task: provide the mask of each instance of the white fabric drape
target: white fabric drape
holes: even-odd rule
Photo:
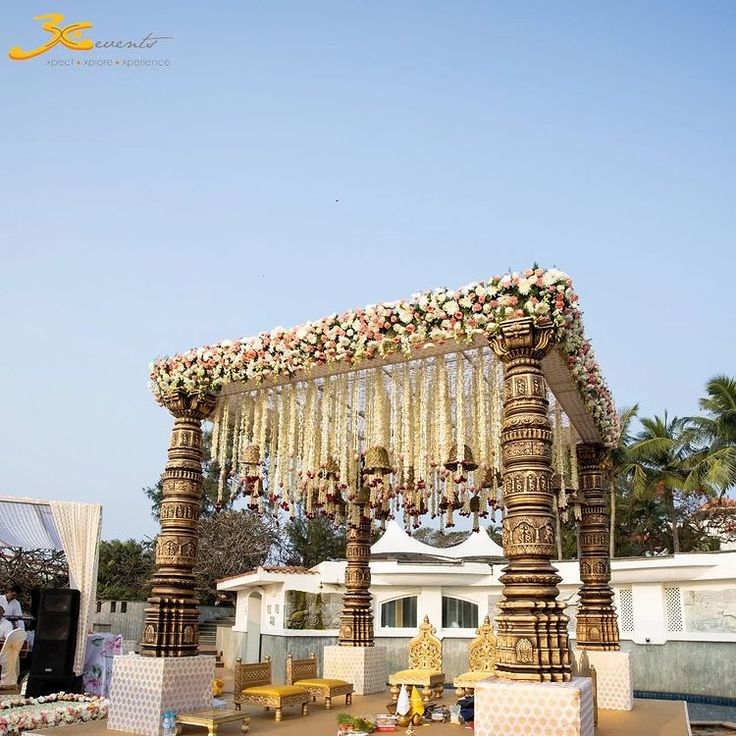
[[[96,598],[98,556],[97,552],[100,540],[102,508],[100,504],[87,504],[71,502],[49,501],[52,514],[66,556],[69,569],[70,587],[80,589],[80,615],[74,666],[75,673],[80,676],[83,670],[87,633],[91,623],[91,617]]]
[[[53,519],[51,511],[47,503],[33,500],[18,499],[8,500],[0,497],[0,546],[7,547],[22,547],[28,549],[51,549],[62,550],[63,546]]]

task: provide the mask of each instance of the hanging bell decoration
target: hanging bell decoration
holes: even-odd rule
[[[389,458],[388,450],[381,446],[372,446],[365,451],[362,473],[362,482],[369,494],[369,505],[375,509],[387,510],[389,502],[392,496],[390,485],[386,478],[393,470]]]
[[[453,511],[457,509],[461,509],[467,505],[467,501],[469,473],[477,469],[470,445],[463,444],[463,457],[460,461],[457,445],[452,446],[449,459],[445,462],[444,466],[451,474],[447,482],[443,496],[438,507],[446,512],[445,527],[454,527]],[[470,510],[466,508],[464,515],[468,515]]]
[[[318,493],[317,500],[317,504],[322,510],[325,515],[334,520],[343,519],[345,508],[345,502],[342,496],[344,486],[339,483],[339,466],[334,457],[329,456],[326,462],[321,465],[318,475],[318,482],[317,487]]]
[[[558,473],[553,473],[551,477],[551,489],[562,521],[567,523],[569,514],[568,499],[567,495],[563,489],[561,475]]]
[[[248,497],[248,509],[262,511],[263,499],[263,469],[260,448],[256,445],[248,445],[243,451],[241,468],[240,490],[243,495]]]
[[[575,522],[581,521],[582,517],[582,498],[576,489],[572,488],[568,488],[565,493],[566,497],[566,504],[568,509],[572,509]]]

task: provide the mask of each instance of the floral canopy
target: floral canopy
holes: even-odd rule
[[[506,321],[526,316],[553,329],[555,347],[541,362],[551,393],[553,426],[557,427],[556,470],[574,486],[574,441],[581,440],[612,445],[617,441],[618,423],[614,403],[583,329],[582,316],[570,276],[557,269],[534,268],[477,282],[454,290],[439,288],[402,300],[353,309],[288,329],[278,328],[251,338],[228,340],[155,361],[150,366],[151,390],[161,404],[171,392],[219,395],[213,438],[213,456],[222,469],[221,490],[250,496],[252,507],[292,508],[297,503],[335,515],[359,494],[360,472],[370,471],[370,508],[383,520],[403,511],[407,523],[425,512],[448,511],[447,522],[452,524],[452,510],[481,517],[497,501],[500,473],[501,367],[488,348],[488,338]]]

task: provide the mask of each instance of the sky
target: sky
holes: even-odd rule
[[[415,0],[100,2],[4,0],[0,13],[0,340],[0,380],[5,387],[0,435],[0,494],[102,502],[104,539],[152,536],[157,528],[141,488],[155,483],[164,466],[172,418],[152,400],[147,386],[149,361],[187,348],[314,319],[351,307],[404,297],[436,286],[454,287],[536,263],[568,271],[580,296],[587,331],[619,407],[639,402],[642,413],[692,414],[710,376],[734,372],[733,318],[736,169],[736,4],[729,2],[488,2]],[[60,44],[32,60],[11,61],[9,48],[34,49],[52,37],[33,16],[52,12],[64,14],[63,24],[91,21],[83,37],[107,42],[167,35],[149,49],[70,50]]]

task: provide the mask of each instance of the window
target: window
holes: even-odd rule
[[[96,612],[99,613],[101,612],[102,608],[102,603],[101,601],[97,601],[96,606]]]
[[[412,596],[388,601],[382,604],[381,609],[381,626],[387,628],[413,628],[417,626],[417,596]]]
[[[127,611],[127,601],[122,601],[124,602],[121,602],[120,612],[122,613],[126,613]]]
[[[621,588],[618,590],[619,608],[619,623],[621,632],[634,632],[634,620],[633,597],[631,588]]]
[[[683,631],[683,622],[681,596],[681,592],[679,587],[664,587],[667,627],[667,631],[672,632],[679,632]]]
[[[110,604],[110,613],[115,613],[117,608],[117,603],[114,601],[113,600]]]
[[[478,624],[478,605],[474,603],[451,597],[442,597],[442,629],[455,628],[477,628]]]

